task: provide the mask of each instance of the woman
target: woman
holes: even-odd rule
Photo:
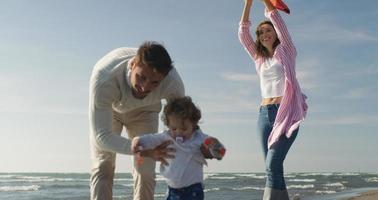
[[[266,165],[267,180],[263,199],[275,199],[284,200],[289,199],[284,178],[283,165],[284,160],[289,150],[297,135],[299,128],[299,124],[304,118],[306,114],[307,108],[305,101],[305,97],[301,92],[295,73],[295,59],[297,53],[285,24],[278,12],[272,5],[269,0],[263,0],[266,8],[265,15],[271,20],[261,22],[258,26],[256,32],[256,42],[254,42],[249,32],[249,28],[251,24],[249,21],[249,15],[253,0],[244,0],[245,4],[239,27],[239,38],[242,44],[255,63],[256,69],[260,79],[260,84],[262,99],[258,121],[258,132],[261,137],[261,141]]]

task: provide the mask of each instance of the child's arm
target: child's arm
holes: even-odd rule
[[[223,144],[216,138],[209,136],[208,135],[201,132],[202,142],[200,149],[203,156],[207,159],[211,159],[215,158],[219,160],[220,160],[224,157],[226,150]]]
[[[209,138],[206,138],[201,146],[201,151],[206,159],[207,157],[205,156],[207,156],[212,159],[212,158],[216,158],[218,160],[222,160],[226,152],[226,150],[223,144],[216,138],[212,137],[207,137]]]

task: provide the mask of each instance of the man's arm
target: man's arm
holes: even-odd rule
[[[103,150],[108,151],[125,154],[132,154],[130,150],[131,141],[123,137],[118,134],[114,134],[112,128],[113,118],[113,114],[112,103],[117,97],[117,88],[110,83],[104,83],[98,86],[98,82],[94,82],[91,86],[90,99],[90,109],[89,113],[90,121],[91,137],[94,141],[97,146]]]
[[[136,137],[133,138],[132,143],[131,149],[133,152],[137,152],[140,150],[145,150],[152,149],[159,145],[163,142],[167,140],[172,140],[164,133],[158,133],[154,134],[148,134]]]

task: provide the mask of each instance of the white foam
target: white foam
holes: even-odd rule
[[[131,181],[132,183],[133,179],[131,178],[117,178],[113,180],[116,181]]]
[[[5,178],[12,178],[16,176],[17,175],[0,175],[0,179]]]
[[[205,180],[211,177],[219,175],[219,173],[206,173],[205,172],[204,177]]]
[[[248,177],[256,179],[264,179],[267,177],[264,175],[250,174],[234,174],[237,176],[244,177]]]
[[[157,176],[155,179],[155,181],[166,181],[166,178],[162,176]]]
[[[378,182],[378,177],[373,177],[369,178],[366,178],[365,181],[368,182]]]
[[[314,182],[317,180],[315,179],[290,179],[287,181],[296,182]]]
[[[133,187],[135,185],[133,184],[121,184],[122,186],[129,187]]]
[[[37,182],[87,182],[90,180],[88,179],[82,179],[64,178],[58,178],[40,177],[12,177],[12,179],[0,179],[0,182]]]
[[[158,197],[166,197],[166,194],[155,194],[154,196],[155,198]]]
[[[2,186],[0,187],[0,191],[5,192],[23,191],[38,191],[40,187],[41,186],[35,185],[32,185],[28,186]]]
[[[358,173],[349,172],[346,172],[342,173],[336,173],[333,175],[346,176],[359,176],[362,174]]]
[[[217,177],[211,177],[210,179],[227,180],[236,179],[236,177],[234,176],[219,176]]]
[[[220,188],[212,188],[208,189],[205,189],[204,192],[218,191],[220,191]]]
[[[333,174],[334,173],[326,172],[313,172],[309,173],[303,173],[297,175],[299,176],[332,176]]]
[[[240,191],[247,190],[262,190],[263,192],[264,188],[262,187],[242,187],[240,188],[232,188],[232,190]]]
[[[290,185],[286,188],[291,189],[303,189],[314,188],[314,185],[312,184],[309,184],[305,185]]]
[[[314,193],[319,194],[331,194],[336,193],[336,191],[328,190],[324,191],[320,191],[318,190]]]
[[[338,182],[334,183],[329,183],[325,184],[325,186],[330,187],[344,187],[344,186],[341,182]]]

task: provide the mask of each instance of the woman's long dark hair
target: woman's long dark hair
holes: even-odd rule
[[[258,26],[256,30],[256,49],[258,57],[268,58],[270,57],[268,49],[264,47],[261,43],[259,38],[260,34],[259,29],[262,25],[267,24],[269,24],[273,29],[275,31],[274,27],[271,21],[267,20],[263,21],[258,25]],[[280,43],[279,39],[277,38],[275,42],[273,44],[273,49],[275,49]]]

